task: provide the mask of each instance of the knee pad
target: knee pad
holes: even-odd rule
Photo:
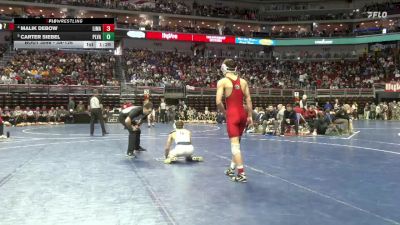
[[[235,155],[240,154],[240,144],[231,144],[231,150],[233,155]]]

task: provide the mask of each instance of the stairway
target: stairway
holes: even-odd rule
[[[0,67],[3,67],[7,65],[7,64],[13,57],[16,53],[17,52],[13,50],[12,51],[9,47],[5,53],[3,53],[3,57],[0,60]]]

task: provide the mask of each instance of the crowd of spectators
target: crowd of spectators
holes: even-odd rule
[[[23,109],[19,105],[12,109],[5,105],[4,109],[0,108],[0,116],[2,120],[9,123],[14,126],[18,125],[22,123],[30,123],[34,124],[51,123],[49,122],[56,123],[65,122],[70,114],[67,109],[62,106],[58,107],[52,107],[48,109],[46,106],[33,108],[27,107]]]
[[[363,115],[364,119],[369,120],[400,120],[400,102],[393,101],[391,102],[381,102],[377,104],[374,103],[374,102],[366,104],[363,109]]]
[[[279,104],[276,106],[270,105],[264,109],[263,107],[255,107],[253,114],[254,127],[247,132],[258,132],[264,134],[282,135],[291,134],[297,135],[304,134],[317,135],[334,134],[332,133],[339,134],[345,133],[349,134],[353,132],[352,125],[353,113],[354,111],[349,104],[342,105],[337,102],[333,107],[329,101],[321,107],[314,105],[302,104],[298,102],[294,104],[286,104],[288,105]]]
[[[23,50],[16,52],[10,60],[5,66],[0,68],[1,73],[0,78],[0,84],[35,84],[58,85],[99,85],[118,86],[119,82],[114,78],[115,60],[113,54],[88,52],[82,53],[72,53],[60,51]]]
[[[248,132],[258,132],[264,134],[268,133],[278,135],[283,135],[287,133],[293,133],[297,135],[302,134],[324,135],[327,134],[341,134],[346,133],[350,134],[353,130],[352,121],[361,118],[367,120],[371,119],[390,120],[400,120],[400,103],[395,101],[388,103],[384,102],[376,104],[374,102],[365,104],[363,109],[355,102],[347,104],[343,104],[336,98],[334,102],[328,101],[324,103],[312,105],[307,104],[306,97],[305,100],[301,100],[293,105],[291,104],[284,105],[280,104],[276,106],[270,105],[266,107],[255,107],[253,114],[254,128]],[[294,130],[290,131],[291,127]]]
[[[309,62],[305,62],[297,60],[273,60],[269,61],[253,59],[241,59],[237,58],[238,70],[240,76],[249,81],[251,88],[317,88],[328,89],[351,88],[370,88],[375,83],[394,81],[400,81],[400,73],[398,69],[395,65],[393,56],[392,54],[379,56],[373,55],[364,55],[355,60],[328,61],[328,60]],[[215,88],[218,80],[223,76],[219,70],[223,59],[214,57],[208,58],[197,56],[191,56],[185,53],[173,52],[154,52],[147,50],[125,50],[125,62],[126,77],[131,84],[138,86],[169,86],[178,87],[187,86]]]
[[[365,17],[365,12],[372,10],[387,11],[391,12],[395,10],[398,11],[400,4],[395,1],[387,1],[383,3],[370,3],[360,9],[351,12],[323,13],[318,15],[304,13],[300,15],[274,14],[268,13],[269,11],[284,10],[288,11],[303,10],[307,10],[311,9],[309,4],[297,4],[271,3],[263,6],[266,11],[262,10],[255,6],[251,8],[223,6],[208,4],[204,4],[200,1],[170,0],[150,0],[140,1],[118,0],[33,0],[29,0],[35,2],[39,2],[51,4],[59,4],[94,7],[151,12],[168,13],[174,14],[190,15],[248,20],[269,21],[284,21],[325,20],[330,20],[353,19]],[[313,10],[324,9],[321,5],[318,9],[312,8]]]
[[[45,106],[33,108],[16,106],[13,108],[6,106],[3,108],[0,107],[0,116],[4,122],[8,122],[9,124],[14,126],[35,125],[39,125],[53,123],[74,123],[77,117],[82,117],[83,114],[85,117],[90,116],[89,107],[82,101],[75,102],[72,96],[68,103],[69,104],[65,106],[49,107]],[[109,117],[114,111],[110,106],[102,106],[102,112],[105,119]]]

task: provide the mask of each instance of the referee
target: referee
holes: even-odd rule
[[[90,127],[90,135],[93,136],[94,132],[94,123],[96,119],[98,120],[101,126],[102,132],[102,136],[105,136],[107,133],[105,129],[104,120],[103,121],[102,111],[99,98],[98,97],[98,90],[96,89],[93,90],[93,95],[90,99],[90,112],[91,116]]]
[[[141,132],[140,127],[143,121],[151,112],[153,108],[153,104],[151,102],[147,102],[142,106],[133,106],[123,109],[120,113],[119,118],[119,122],[128,130],[129,134],[127,156],[135,156],[133,151],[145,151],[145,149],[140,146],[140,136]]]

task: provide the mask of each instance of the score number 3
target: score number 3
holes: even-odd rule
[[[103,27],[103,32],[114,32],[115,28],[115,25],[113,24],[103,24],[103,25],[102,29]]]

